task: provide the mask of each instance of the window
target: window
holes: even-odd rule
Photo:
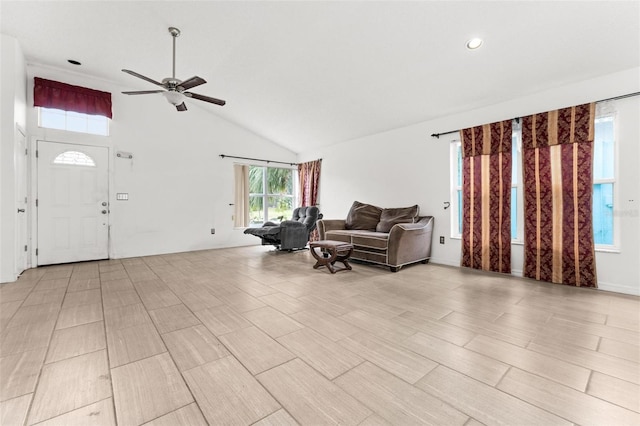
[[[461,238],[462,232],[462,209],[463,205],[462,198],[462,172],[463,168],[462,157],[461,142],[455,139],[451,144],[451,150],[450,154],[451,162],[451,201],[451,238]]]
[[[65,165],[72,165],[94,167],[96,166],[95,162],[92,158],[81,152],[75,151],[66,151],[56,156],[52,164]]]
[[[524,238],[523,221],[519,219],[523,217],[523,192],[521,167],[522,155],[522,144],[521,140],[522,136],[521,124],[520,120],[514,120],[512,123],[512,172],[511,198],[511,236],[512,242],[523,242]]]
[[[615,194],[615,113],[612,106],[603,106],[598,104],[599,111],[596,117],[595,124],[594,156],[593,165],[593,217],[594,239],[597,248],[605,249],[614,247],[617,239],[615,235],[616,219],[614,214]],[[523,195],[521,166],[522,162],[521,141],[521,127],[519,121],[514,121],[513,126],[511,212],[511,236],[513,242],[523,242]],[[463,205],[462,194],[462,157],[460,141],[453,141],[451,145],[451,237],[456,238],[461,238],[462,230]]]
[[[278,222],[291,219],[295,203],[295,181],[297,174],[293,169],[283,168],[275,168],[255,166],[249,166],[249,216],[250,226],[260,225],[268,221],[273,221]]]
[[[39,107],[39,114],[38,123],[39,127],[71,131],[105,136],[109,136],[109,118],[97,115],[91,115],[58,109]]]
[[[614,128],[615,121],[613,113],[606,113],[596,117],[595,124],[594,156],[593,169],[593,215],[594,241],[597,246],[614,246],[614,235],[615,224],[614,219],[614,211],[615,161]]]
[[[511,194],[511,237],[512,241],[521,242],[523,233],[522,221],[518,220],[523,214],[523,202],[522,181],[520,168],[521,156],[521,128],[519,122],[513,121],[512,126],[512,171]],[[451,199],[453,200],[451,204],[451,238],[461,238],[462,234],[463,205],[462,186],[463,163],[461,145],[460,140],[454,140],[451,145],[451,160],[452,164],[451,187]]]

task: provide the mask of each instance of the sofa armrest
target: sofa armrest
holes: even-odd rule
[[[325,233],[329,231],[336,230],[341,230],[345,229],[346,220],[340,219],[322,219],[317,221],[317,227],[319,235],[320,240],[325,240]]]
[[[418,223],[404,223],[394,225],[390,231],[388,245],[388,261],[390,265],[398,266],[423,260],[428,260],[431,255],[431,246],[434,218],[430,216],[419,217]]]

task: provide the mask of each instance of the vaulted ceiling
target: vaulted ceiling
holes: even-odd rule
[[[116,83],[125,90],[154,90],[156,86],[121,72],[124,67],[158,80],[171,76],[171,39],[167,27],[178,27],[176,76],[184,80],[196,74],[209,82],[192,91],[226,100],[227,106],[198,105],[290,149],[299,152],[493,104],[640,65],[640,1],[466,1],[378,2],[360,1],[278,2],[264,1],[0,1],[0,31],[18,39],[28,62],[79,72]],[[467,50],[464,43],[473,36],[483,37],[484,45],[476,51]],[[80,68],[67,62],[68,58],[82,62]],[[135,103],[135,96],[125,101]]]

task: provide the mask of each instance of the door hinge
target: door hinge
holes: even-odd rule
[[[39,252],[38,248],[36,248],[35,251],[35,255],[38,256]]]
[[[27,249],[27,245],[24,246],[24,250],[26,253]]]
[[[39,155],[39,151],[37,149],[35,154],[37,155],[35,155],[37,159]]]
[[[25,148],[25,156],[28,155],[28,150],[29,149]]]
[[[36,199],[35,202],[35,206],[38,207],[38,199]]]

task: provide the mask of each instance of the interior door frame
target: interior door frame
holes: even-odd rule
[[[31,137],[29,142],[30,172],[30,185],[29,208],[34,213],[30,215],[31,225],[31,239],[32,243],[30,249],[31,268],[39,266],[38,257],[36,253],[38,237],[38,219],[36,201],[37,203],[38,185],[38,166],[36,154],[38,141],[47,142],[106,148],[108,160],[108,195],[109,211],[107,226],[108,230],[107,237],[107,251],[109,259],[113,259],[113,253],[111,233],[111,226],[114,212],[113,207],[113,199],[112,188],[114,188],[114,172],[113,149],[109,143],[110,139],[105,141],[96,141],[96,136],[88,134],[72,135],[74,136],[55,138],[36,136]]]
[[[26,245],[27,249],[24,255],[24,265],[17,265],[20,258],[20,253],[16,251],[14,262],[14,274],[17,278],[24,270],[31,268],[31,259],[30,252],[32,248],[31,235],[31,219],[32,213],[29,207],[29,201],[31,196],[30,189],[31,166],[30,159],[29,141],[26,130],[16,123],[14,137],[14,143],[17,150],[18,141],[19,136],[24,140],[24,147],[27,151],[24,160],[24,169],[20,177],[16,171],[15,182],[15,186],[16,196],[19,192],[20,181],[24,179],[25,203],[16,205],[16,210],[24,206],[26,211],[24,212],[25,228],[24,241],[20,232],[20,227],[18,223],[20,219],[20,213],[16,212],[15,241],[15,249],[22,252],[22,246]],[[17,151],[13,154],[22,156],[22,148],[19,152]],[[11,202],[16,203],[16,198]]]

